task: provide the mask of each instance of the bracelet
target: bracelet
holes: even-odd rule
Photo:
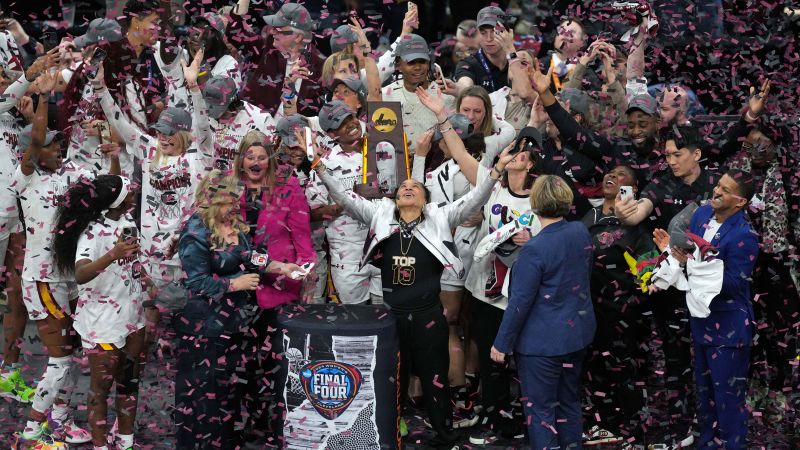
[[[753,122],[757,121],[760,115],[758,116],[753,116],[750,110],[747,110],[745,114],[745,118],[750,121]]]
[[[489,176],[495,180],[499,180],[500,179],[502,175],[502,171],[501,171],[496,167],[492,167],[492,169],[490,172]],[[492,172],[496,172],[495,171],[497,172],[497,177],[494,177],[492,176]]]
[[[316,171],[324,170],[325,168],[324,164],[322,164],[322,162],[321,158],[317,158],[314,162],[311,163],[311,168],[316,170],[318,168],[320,169]]]
[[[438,123],[439,126],[443,125],[445,125],[443,124],[449,120],[449,116],[447,119],[446,117],[443,121],[439,122]]]

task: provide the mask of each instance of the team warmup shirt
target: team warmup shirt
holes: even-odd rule
[[[108,118],[126,141],[126,151],[130,152],[142,162],[141,247],[143,257],[149,262],[148,273],[159,279],[168,279],[163,266],[180,267],[180,262],[177,253],[169,260],[164,259],[174,238],[178,237],[182,223],[193,213],[196,187],[208,172],[213,164],[211,136],[206,110],[193,112],[192,144],[181,155],[175,156],[161,155],[157,158],[158,139],[145,134],[124,117],[106,89],[101,98],[101,102]],[[193,94],[196,104],[201,104],[202,98],[201,93]]]
[[[89,282],[79,286],[79,298],[73,326],[83,340],[94,344],[123,342],[127,336],[144,327],[143,299],[140,278],[140,265],[136,256],[115,261]],[[98,221],[91,223],[79,238],[75,261],[88,260],[95,261],[105,255],[115,246],[125,227],[136,227],[130,216],[123,216],[117,222],[102,216]]]
[[[72,277],[63,275],[55,267],[52,255],[52,241],[57,218],[57,212],[59,204],[70,185],[78,181],[83,177],[88,180],[94,178],[93,174],[71,161],[65,161],[57,172],[49,172],[37,167],[30,176],[23,175],[21,167],[17,167],[12,183],[12,186],[18,194],[22,208],[27,241],[22,276],[23,280],[51,282],[74,281]]]
[[[214,136],[215,160],[215,168],[226,170],[233,168],[241,142],[246,134],[252,131],[259,131],[269,136],[275,133],[276,122],[271,114],[247,102],[243,102],[243,107],[230,122],[222,122],[209,117],[209,123]]]

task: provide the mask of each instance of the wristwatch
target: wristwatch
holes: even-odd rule
[[[507,60],[509,61],[513,60],[517,58],[517,56],[516,52],[512,52],[507,54]]]

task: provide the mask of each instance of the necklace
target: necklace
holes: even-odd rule
[[[409,242],[408,240],[408,245],[404,251],[403,247],[404,245],[403,241],[404,237],[404,233],[401,232],[400,237],[400,252],[402,256],[406,256],[410,250],[410,248],[413,242],[414,238],[413,233],[411,236]]]
[[[399,224],[401,233],[401,237],[409,238],[413,238],[413,231],[417,225],[422,221],[422,215],[413,220],[409,222],[405,222],[403,219],[399,219]]]

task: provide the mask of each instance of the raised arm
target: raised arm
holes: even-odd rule
[[[471,216],[474,212],[485,204],[488,199],[497,180],[499,180],[507,164],[513,159],[514,155],[509,154],[510,148],[506,148],[501,154],[498,162],[487,177],[479,184],[464,196],[443,208],[447,215],[451,228],[455,228]]]
[[[493,121],[493,129],[498,131],[489,136],[484,137],[484,141],[486,149],[484,157],[481,162],[485,167],[490,168],[494,162],[494,158],[507,146],[515,140],[517,133],[515,128],[509,123],[494,116]]]
[[[28,176],[32,175],[35,169],[35,161],[37,161],[39,153],[43,147],[47,131],[48,109],[49,96],[55,87],[56,77],[48,72],[41,74],[38,81],[39,96],[38,103],[32,123],[31,138],[31,143],[29,147],[25,149],[20,164],[20,169],[23,175]]]
[[[35,60],[24,72],[24,73],[13,82],[4,90],[0,96],[0,113],[7,112],[14,108],[19,100],[23,97],[33,81],[45,70],[53,65],[53,58],[58,55],[51,51]]]
[[[475,185],[477,176],[478,166],[478,161],[467,152],[460,135],[458,135],[449,121],[441,92],[437,89],[435,95],[430,95],[423,87],[418,87],[416,93],[421,103],[435,114],[439,123],[439,128],[447,147],[450,151],[452,157],[457,163],[471,185]]]
[[[350,29],[355,33],[358,38],[358,42],[356,43],[354,48],[355,56],[360,66],[365,68],[366,73],[367,101],[382,101],[382,95],[381,90],[382,82],[380,76],[378,67],[371,55],[371,45],[366,35],[357,18],[351,17],[351,24],[349,24]]]
[[[230,19],[226,31],[226,36],[231,43],[241,52],[243,57],[250,60],[251,64],[265,52],[272,50],[271,40],[267,40],[262,37],[260,29],[255,29],[247,23],[246,18],[249,12],[250,0],[239,0],[230,13]]]
[[[203,50],[198,50],[195,55],[191,64],[187,65],[185,62],[181,61],[186,82],[187,88],[191,94],[193,107],[192,127],[197,149],[200,153],[204,162],[204,166],[209,170],[214,166],[215,159],[214,138],[214,134],[211,130],[207,106],[197,81],[200,64],[203,59]]]
[[[339,181],[329,173],[327,169],[322,162],[321,157],[325,155],[312,137],[312,144],[315,150],[316,158],[311,166],[327,190],[330,199],[347,211],[350,216],[369,226],[378,208],[378,203],[366,199],[352,191],[346,192]],[[301,130],[295,130],[295,136],[301,147],[305,148],[305,133]]]
[[[96,95],[100,98],[100,104],[106,117],[110,124],[125,144],[125,148],[134,156],[141,159],[145,158],[144,151],[139,144],[146,135],[143,131],[138,128],[120,108],[105,85],[104,80],[104,70],[102,65],[98,68],[96,78],[91,82]]]
[[[626,71],[626,79],[631,80],[639,80],[644,77],[645,63],[645,50],[647,46],[647,39],[649,35],[646,24],[647,18],[645,17],[640,25],[639,31],[634,39],[632,48],[627,58]]]

